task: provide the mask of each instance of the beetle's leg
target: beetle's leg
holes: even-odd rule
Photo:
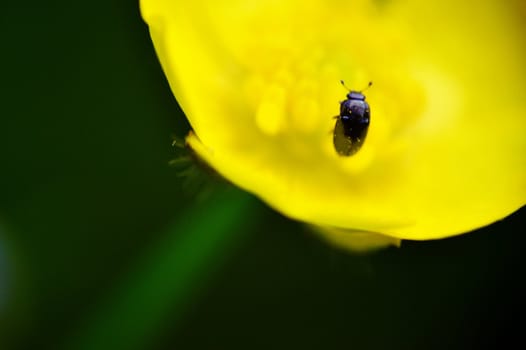
[[[332,134],[333,136],[335,129],[335,127],[331,128],[328,132],[328,134]],[[335,117],[335,118],[339,118],[337,117],[339,116]]]

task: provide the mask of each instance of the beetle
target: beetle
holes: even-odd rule
[[[349,92],[346,100],[340,102],[340,114],[334,117],[336,122],[333,134],[333,141],[336,152],[342,156],[352,156],[360,150],[364,142],[367,135],[370,122],[370,109],[369,105],[365,100],[365,96],[362,92],[373,84],[370,81],[366,88],[360,91],[351,90],[345,86],[344,80],[340,80],[341,83]]]

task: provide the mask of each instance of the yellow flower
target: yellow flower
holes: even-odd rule
[[[240,187],[255,194],[287,216],[322,228],[330,239],[344,245],[350,231],[374,232],[398,239],[434,239],[459,234],[491,223],[508,215],[524,205],[526,198],[526,31],[522,2],[489,0],[470,5],[452,0],[412,1],[367,0],[257,1],[234,0],[212,1],[141,0],[141,12],[148,25],[158,55],[171,87],[193,128],[186,140],[193,150],[221,174]],[[333,147],[332,132],[339,107],[347,92],[339,83],[342,78],[351,89],[361,90],[371,80],[375,84],[364,93],[371,108],[371,122],[367,139],[359,152],[349,157],[339,156]]]

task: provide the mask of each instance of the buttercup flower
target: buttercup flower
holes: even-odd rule
[[[524,205],[526,197],[526,29],[520,2],[483,1],[472,5],[450,0],[416,1],[374,0],[251,1],[239,0],[211,1],[141,0],[141,12],[149,26],[154,45],[171,87],[193,128],[187,139],[191,148],[222,175],[238,186],[255,194],[283,214],[318,227],[333,241],[345,245],[353,231],[378,233],[396,239],[434,239],[459,234],[491,223],[508,215]],[[371,109],[371,120],[367,138],[359,152],[349,157],[341,156],[334,149],[332,132],[339,107],[347,92],[340,84],[341,79],[352,89],[360,90],[373,80],[373,86],[364,93]]]

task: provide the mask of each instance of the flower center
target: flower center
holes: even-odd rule
[[[318,63],[311,61],[305,60],[299,65],[285,65],[277,70],[268,80],[258,76],[253,76],[250,85],[259,84],[261,92],[255,102],[255,120],[258,127],[263,133],[269,136],[280,134],[296,135],[303,137],[318,133],[319,128],[323,123],[323,118],[320,110],[323,105],[322,91],[323,79],[315,68]],[[333,106],[337,106],[337,101],[333,101]],[[333,109],[330,113],[334,114],[337,110]]]
[[[414,60],[410,55],[410,39],[399,25],[388,23],[387,19],[376,13],[367,18],[334,18],[326,32],[304,32],[300,25],[297,33],[288,33],[277,41],[263,39],[257,42],[262,46],[246,49],[254,55],[261,51],[261,57],[255,57],[248,68],[243,90],[255,124],[263,137],[302,157],[323,156],[339,163],[347,171],[360,171],[369,165],[374,158],[381,156],[387,157],[404,151],[407,138],[404,133],[416,124],[426,108],[428,90],[421,75],[410,63]],[[358,91],[364,89],[369,81],[373,81],[373,86],[364,93],[371,110],[371,121],[366,139],[360,151],[351,157],[338,156],[332,142],[335,123],[340,111],[340,102],[346,99],[347,92],[340,84],[340,80],[344,80],[350,89]],[[354,24],[351,36],[347,25],[351,20]],[[259,37],[265,37],[264,30]],[[399,28],[399,33],[392,29]]]

